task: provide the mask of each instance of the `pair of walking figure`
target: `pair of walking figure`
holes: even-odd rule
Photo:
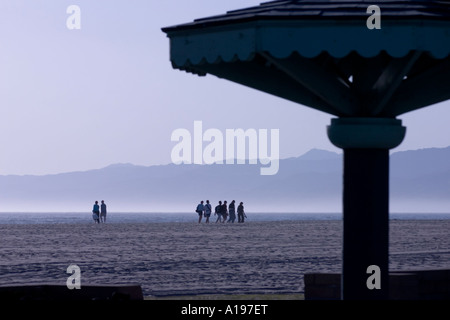
[[[93,218],[95,223],[99,223],[101,222],[105,223],[106,221],[106,214],[107,212],[106,205],[102,199],[100,207],[98,204],[98,201],[95,201],[92,212],[93,212]]]

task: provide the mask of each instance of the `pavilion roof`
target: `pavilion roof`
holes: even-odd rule
[[[215,25],[225,25],[231,23],[261,20],[281,19],[325,19],[329,18],[336,19],[356,19],[360,18],[366,20],[368,16],[365,10],[371,5],[378,5],[382,10],[382,14],[383,18],[392,19],[406,19],[417,18],[429,20],[437,20],[445,21],[450,19],[450,1],[420,0],[361,0],[357,1],[353,0],[317,0],[313,1],[299,0],[280,0],[261,3],[260,5],[242,9],[229,11],[225,14],[202,18],[197,19],[192,22],[169,27],[162,29],[166,32],[207,27]]]
[[[269,1],[253,7],[230,11],[225,14],[198,19],[191,22],[161,29],[169,36],[171,50],[170,59],[174,68],[199,75],[211,74],[262,91],[338,116],[379,117],[394,117],[450,98],[450,1],[386,0],[347,0],[289,1]],[[369,29],[366,22],[371,15],[366,9],[371,5],[378,5],[381,11],[381,29]]]

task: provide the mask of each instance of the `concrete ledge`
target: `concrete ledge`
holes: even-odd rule
[[[116,286],[101,286],[93,285],[81,286],[81,289],[68,290],[67,286],[43,284],[44,285],[14,286],[8,286],[0,287],[0,301],[47,301],[45,300],[58,301],[85,300],[111,300],[118,301],[139,300],[143,300],[143,293],[140,285]]]
[[[305,291],[305,300],[340,300],[341,274],[337,273],[309,273],[304,275]]]
[[[390,288],[389,297],[390,300],[450,300],[450,270],[443,269],[441,270],[424,270],[402,271],[391,271],[389,274],[389,284]],[[304,278],[305,286],[305,300],[340,300],[341,274],[337,273],[313,273],[311,274],[305,274]]]

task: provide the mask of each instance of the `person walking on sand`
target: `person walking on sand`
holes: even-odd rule
[[[107,207],[105,203],[104,204],[104,200],[101,201],[100,212],[100,221],[104,223],[106,222]]]
[[[228,211],[227,205],[227,201],[224,201],[223,205],[222,206],[222,219],[223,217],[222,223],[226,222],[227,221]]]
[[[240,202],[240,203],[237,209],[238,217],[238,223],[243,223],[244,221],[244,217],[246,217],[244,210],[243,202]]]
[[[95,201],[95,203],[93,207],[92,214],[93,212],[93,218],[95,223],[100,223],[99,219],[100,209],[98,203],[98,201]]]
[[[221,222],[222,214],[222,203],[220,200],[219,203],[215,208],[215,215],[217,215],[217,218],[216,223],[219,222]]]
[[[209,219],[212,211],[212,208],[210,203],[209,200],[206,200],[206,205],[204,205],[204,215],[206,219],[205,223],[209,223]]]
[[[229,218],[228,222],[234,223],[235,219],[236,219],[235,208],[235,200],[231,200],[233,201],[230,204],[228,210],[229,208]]]
[[[203,201],[201,201],[200,204],[197,205],[196,212],[198,213],[199,217],[198,223],[201,223],[202,217],[203,217],[204,209]]]

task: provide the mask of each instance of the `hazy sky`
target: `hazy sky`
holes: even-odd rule
[[[45,174],[101,168],[114,163],[130,163],[142,165],[166,164],[171,162],[171,151],[175,144],[170,140],[172,132],[179,128],[193,129],[194,120],[202,120],[204,128],[280,129],[280,158],[298,156],[313,148],[341,151],[331,145],[326,135],[326,128],[332,116],[211,76],[199,77],[172,69],[169,60],[169,41],[161,28],[240,8],[259,4],[262,0],[166,0],[162,1],[150,0],[1,0],[0,8],[0,174]],[[397,150],[450,146],[450,101],[400,117],[408,129],[407,138]],[[70,30],[66,27],[67,7],[74,4],[81,8],[81,30]]]

